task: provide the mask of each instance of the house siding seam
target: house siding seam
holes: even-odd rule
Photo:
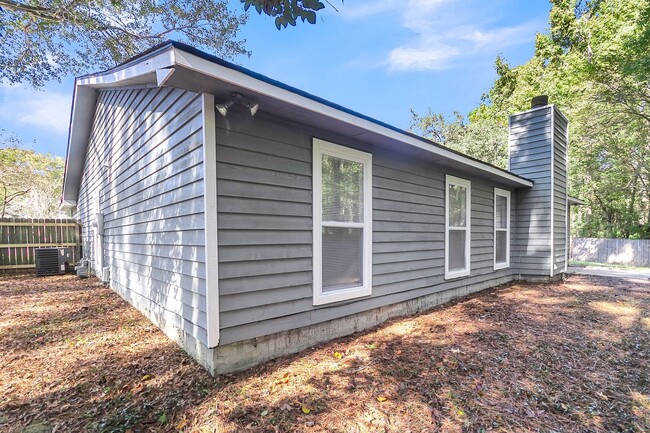
[[[78,217],[83,227],[82,238],[84,256],[95,264],[95,237],[92,222],[98,209],[104,216],[104,240],[103,251],[104,265],[110,268],[110,286],[132,304],[144,312],[158,326],[175,335],[173,339],[207,345],[206,322],[203,178],[201,97],[197,94],[169,88],[130,88],[99,91],[78,200]]]
[[[431,294],[513,275],[512,268],[493,271],[494,230],[493,225],[494,187],[506,188],[471,175],[449,171],[400,152],[335,135],[323,130],[315,130],[260,113],[254,119],[233,109],[226,118],[217,115],[217,148],[219,271],[221,345],[307,326]],[[371,296],[324,306],[314,306],[312,296],[312,137],[371,153],[373,157],[373,284]],[[467,277],[444,281],[444,195],[446,174],[456,175],[472,181],[471,275]]]

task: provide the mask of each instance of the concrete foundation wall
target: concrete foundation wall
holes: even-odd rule
[[[508,275],[453,289],[436,293],[359,313],[325,322],[301,328],[220,346],[212,350],[209,359],[198,359],[213,375],[222,374],[246,369],[255,365],[281,356],[299,352],[316,344],[347,335],[373,327],[391,318],[415,314],[445,303],[457,298],[510,282],[514,279],[513,275]]]

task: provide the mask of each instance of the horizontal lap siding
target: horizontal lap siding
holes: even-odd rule
[[[566,264],[567,243],[567,227],[566,214],[568,185],[567,172],[567,131],[568,125],[565,119],[561,116],[557,110],[554,110],[554,178],[553,205],[554,216],[553,239],[553,256],[555,272],[563,272]]]
[[[83,224],[84,254],[94,263],[94,231],[91,223],[97,210],[104,215],[104,264],[111,269],[110,285],[137,307],[147,311],[158,325],[169,325],[206,344],[206,324],[202,125],[201,99],[199,95],[174,89],[130,89],[101,91],[98,98],[78,203],[79,216]]]
[[[514,214],[517,218],[514,222],[512,259],[514,264],[522,274],[548,275],[550,269],[551,245],[551,169],[551,139],[552,135],[551,124],[552,107],[545,108],[510,116],[510,171],[535,181],[533,189],[518,189],[515,195]]]
[[[228,119],[217,117],[217,158],[221,343],[224,344],[309,325],[441,291],[511,275],[510,269],[493,272],[493,186],[472,178],[472,226],[471,277],[444,281],[444,179],[447,172],[432,164],[373,147],[373,292],[371,297],[339,304],[314,307],[312,296],[312,137],[316,136],[335,143],[368,150],[367,146],[320,131],[304,131],[298,126],[272,118],[239,116],[229,113]]]
[[[229,113],[228,120],[217,117],[217,167],[219,264],[220,318],[222,329],[221,342],[237,341],[238,327],[247,323],[292,314],[297,310],[303,311],[311,306],[312,221],[311,180],[311,142],[309,136],[265,122],[262,131],[250,131],[249,120]],[[260,123],[261,116],[254,119]]]
[[[397,160],[394,154],[375,152],[373,156],[373,297],[392,295],[402,293],[408,299],[407,291],[420,287],[427,287],[439,283],[444,275],[444,175],[439,171],[427,170],[417,166],[414,161],[404,162]]]

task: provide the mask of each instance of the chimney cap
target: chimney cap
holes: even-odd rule
[[[531,109],[542,107],[548,105],[548,99],[549,99],[548,95],[540,95],[532,98],[531,105]]]

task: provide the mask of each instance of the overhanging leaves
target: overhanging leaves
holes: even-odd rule
[[[246,54],[243,41],[237,39],[237,33],[246,20],[246,16],[230,11],[226,0],[140,0],[136,1],[56,0],[26,1],[0,0],[0,40],[3,48],[0,52],[0,80],[12,83],[29,83],[37,88],[49,80],[72,74],[78,75],[92,70],[111,67],[158,43],[171,38],[207,49],[224,58],[231,58],[240,54]]]

